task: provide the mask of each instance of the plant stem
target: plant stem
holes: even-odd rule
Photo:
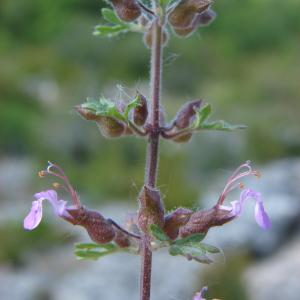
[[[151,187],[155,187],[157,174],[158,160],[158,153],[160,129],[159,119],[160,111],[160,103],[161,77],[162,55],[162,44],[161,40],[162,34],[162,29],[160,24],[160,20],[161,19],[157,18],[153,25],[152,34],[151,62],[151,85],[151,108],[150,123],[151,127],[149,135],[147,150],[147,157],[145,179],[146,184]]]
[[[160,114],[160,101],[161,79],[162,55],[162,29],[160,17],[157,17],[153,24],[152,31],[151,62],[151,81],[150,85],[151,91],[150,129],[147,150],[145,181],[145,185],[154,188],[156,184],[158,163],[159,140],[160,130],[160,124],[159,120]],[[152,258],[152,253],[150,243],[150,237],[145,233],[142,237],[140,245],[141,255],[141,267],[140,290],[140,300],[150,300],[151,282]]]

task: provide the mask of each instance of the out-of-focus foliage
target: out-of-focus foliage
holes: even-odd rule
[[[0,241],[1,245],[0,252],[0,264],[4,263],[8,264],[8,263],[16,267],[26,263],[26,260],[31,251],[43,252],[45,253],[53,248],[63,244],[72,240],[70,236],[67,238],[63,237],[59,229],[55,229],[54,227],[44,224],[41,225],[39,230],[31,232],[32,233],[25,234],[23,229],[18,222],[16,225],[15,223],[11,222],[4,227],[0,227]]]
[[[250,261],[246,253],[241,253],[234,256],[226,258],[226,264],[223,265],[217,264],[214,266],[212,265],[210,269],[202,276],[202,281],[210,283],[211,289],[208,294],[207,298],[209,299],[216,298],[229,299],[233,300],[248,299],[243,287],[242,274],[243,270],[249,265]]]
[[[41,0],[1,0],[0,5],[0,157],[15,156],[35,159],[37,171],[45,167],[48,160],[58,163],[64,168],[81,195],[98,203],[118,198],[129,200],[133,205],[143,180],[145,156],[145,141],[130,137],[109,141],[101,137],[96,126],[81,119],[72,108],[88,97],[98,98],[102,96],[118,99],[124,96],[116,87],[116,83],[129,87],[124,90],[133,97],[137,86],[146,96],[149,73],[149,50],[144,48],[141,34],[130,33],[109,39],[92,36],[95,25],[102,23],[100,11],[108,5],[98,0]],[[173,36],[165,51],[163,100],[166,105],[167,120],[171,119],[186,100],[202,98],[213,105],[215,112],[211,119],[222,118],[236,124],[247,124],[247,130],[232,133],[202,132],[195,136],[190,144],[180,146],[167,140],[162,143],[159,173],[159,184],[168,210],[183,205],[194,207],[205,184],[212,185],[210,171],[233,167],[248,159],[259,163],[288,156],[298,156],[300,152],[300,134],[299,117],[300,105],[299,64],[300,42],[300,2],[296,0],[233,0],[217,1],[213,6],[219,17],[208,27],[203,28],[192,37],[184,40]],[[18,266],[24,262],[27,254],[33,250],[46,251],[59,242],[65,241],[58,232],[46,223],[28,235],[24,233],[20,223],[6,223],[0,231],[0,261]],[[235,256],[222,267],[208,273],[202,281],[210,284],[209,297],[228,299],[246,299],[240,279],[240,275],[249,260],[241,256]],[[35,192],[50,187],[49,181],[45,179],[33,183]]]
[[[132,33],[112,39],[101,39],[92,35],[93,26],[101,22],[100,12],[107,4],[95,1],[63,0],[59,1],[5,0],[0,2],[0,82],[1,96],[0,119],[0,155],[24,155],[37,158],[40,164],[37,168],[42,168],[48,159],[58,162],[70,173],[75,185],[97,201],[115,197],[130,198],[134,201],[143,176],[144,154],[145,143],[134,138],[125,138],[118,141],[107,142],[98,134],[96,126],[83,121],[71,109],[88,96],[97,97],[104,95],[117,99],[121,97],[115,86],[117,82],[129,87],[128,93],[133,95],[137,86],[147,93],[148,67],[149,50],[145,49],[140,35]],[[213,104],[216,110],[216,115],[238,124],[243,123],[249,126],[246,131],[235,133],[202,133],[188,146],[180,146],[170,143],[163,144],[159,180],[168,208],[182,204],[192,205],[199,192],[198,179],[205,180],[208,174],[200,176],[198,169],[208,171],[215,167],[230,166],[248,158],[258,161],[263,161],[288,155],[298,155],[300,151],[298,112],[300,108],[299,70],[298,65],[300,22],[298,15],[300,4],[297,0],[278,1],[241,1],[218,1],[213,7],[219,15],[215,22],[189,39],[172,38],[165,52],[164,88],[163,95],[169,121],[184,101],[201,97]]]

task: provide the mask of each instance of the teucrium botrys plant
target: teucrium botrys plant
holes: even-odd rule
[[[131,100],[115,101],[104,96],[99,99],[88,98],[86,102],[76,106],[75,109],[84,120],[95,122],[104,138],[116,138],[129,135],[145,138],[147,145],[145,176],[144,184],[137,198],[139,206],[135,215],[130,217],[125,224],[121,226],[111,219],[103,216],[98,212],[83,206],[76,191],[62,168],[50,162],[47,169],[39,172],[40,177],[53,176],[61,182],[53,184],[53,188],[36,194],[30,211],[24,221],[24,229],[31,230],[38,226],[42,218],[42,205],[45,200],[49,201],[56,215],[75,225],[83,226],[94,243],[80,244],[75,245],[75,254],[80,259],[97,259],[108,254],[124,251],[141,256],[140,300],[149,300],[151,287],[152,252],[166,246],[172,256],[181,255],[187,259],[207,264],[212,262],[210,255],[221,251],[216,247],[202,242],[211,227],[220,226],[239,217],[247,200],[251,199],[255,201],[255,221],[264,229],[270,228],[270,221],[265,211],[260,193],[244,188],[241,180],[248,176],[259,176],[258,172],[252,169],[250,162],[246,162],[237,168],[229,178],[214,206],[203,210],[193,210],[186,208],[178,208],[166,214],[160,191],[156,185],[160,138],[168,139],[176,143],[188,142],[194,134],[203,130],[217,130],[230,131],[246,127],[242,125],[232,125],[222,120],[211,121],[211,107],[205,100],[199,99],[185,103],[170,122],[166,122],[161,101],[161,85],[163,49],[167,44],[172,32],[181,37],[188,37],[200,27],[208,25],[214,20],[216,15],[211,6],[214,0],[186,0],[176,1],[160,0],[144,3],[134,0],[111,0],[112,9],[106,8],[102,9],[102,16],[108,24],[96,26],[93,34],[103,37],[110,37],[130,31],[141,33],[146,47],[151,48],[150,95],[149,100],[138,91]],[[232,202],[229,206],[223,204],[227,196],[235,188],[241,188],[240,199]],[[56,190],[63,189],[70,193],[71,204],[59,199]],[[203,292],[196,294],[194,299],[202,299]]]

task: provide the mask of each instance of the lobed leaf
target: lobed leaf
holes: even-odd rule
[[[119,247],[116,245],[112,243],[103,244],[85,243],[78,243],[80,244],[75,244],[75,254],[77,258],[82,259],[90,259],[95,260],[99,259],[99,258],[119,251]]]
[[[182,255],[182,251],[181,247],[176,245],[172,245],[169,249],[169,254],[173,256]]]
[[[204,105],[205,106],[199,108],[196,112],[197,112],[197,116],[196,123],[200,125],[201,124],[210,116],[211,112],[211,105],[209,104],[208,104]]]
[[[207,121],[211,114],[211,106],[210,104],[206,104],[198,109],[196,109],[196,117],[194,121],[191,126],[191,129],[198,130],[202,129],[209,130],[234,131],[233,130],[248,128],[244,125],[233,125],[223,120],[212,121],[212,122]]]
[[[156,238],[157,240],[165,242],[166,241],[170,241],[169,237],[168,237],[160,227],[154,224],[151,224],[149,228],[150,230],[150,234],[151,232],[152,236]]]
[[[102,116],[113,117],[119,120],[124,121],[125,121],[124,116],[120,113],[115,104],[115,103],[107,99],[103,98],[102,98],[98,101],[92,98],[88,98],[87,102],[82,104],[81,105],[82,108],[90,110],[96,114],[97,115]]]
[[[75,249],[86,249],[86,250],[98,248],[99,249],[104,249],[105,251],[109,251],[116,250],[118,248],[115,244],[111,243],[104,244],[88,243],[77,243],[79,244],[75,244]]]
[[[227,131],[231,131],[239,129],[244,129],[248,127],[246,126],[241,124],[237,125],[233,125],[228,123],[223,120],[219,120],[217,121],[205,123],[201,125],[201,129],[216,130]]]
[[[173,256],[181,255],[183,256],[189,260],[194,260],[198,262],[208,264],[212,262],[212,261],[209,257],[205,255],[205,250],[204,250],[197,246],[197,247],[183,245],[183,246],[176,245],[172,245],[169,249],[169,254]]]
[[[134,99],[130,102],[127,105],[124,112],[124,116],[126,120],[128,120],[130,111],[135,108],[139,106],[140,104],[141,106],[141,95],[138,93]]]
[[[194,243],[197,243],[203,240],[206,235],[205,233],[196,233],[184,238],[176,240],[173,244],[178,246],[182,246],[186,245],[187,246]]]
[[[199,243],[199,247],[200,247],[205,251],[211,253],[219,253],[222,251],[219,248],[209,244],[203,243]]]
[[[121,33],[124,33],[128,31],[128,27],[123,25],[115,25],[111,26],[107,25],[97,25],[94,30],[93,35],[96,35],[102,37],[112,37],[117,35]]]
[[[121,25],[126,26],[126,23],[119,19],[119,18],[116,14],[114,10],[107,8],[102,8],[101,13],[104,19],[109,22],[113,24]]]
[[[76,250],[75,253],[76,257],[79,259],[89,259],[96,260],[100,258],[109,254],[111,254],[115,252],[107,251],[103,252],[93,251]]]

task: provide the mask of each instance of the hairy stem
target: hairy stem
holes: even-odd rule
[[[162,47],[161,43],[162,31],[159,18],[157,18],[154,24],[152,32],[151,64],[151,101],[150,129],[147,150],[146,172],[145,175],[145,184],[151,187],[155,187],[157,174],[158,160],[158,153],[160,129],[159,119],[160,111],[160,103],[161,77],[162,55]]]
[[[145,185],[154,188],[156,184],[158,163],[159,138],[160,132],[160,124],[159,120],[160,112],[160,101],[161,79],[162,55],[162,32],[161,21],[159,17],[157,17],[152,28],[151,66],[151,104],[150,129],[147,150],[145,181]],[[150,300],[151,280],[152,258],[152,253],[150,245],[150,237],[145,233],[142,237],[140,245],[141,255],[141,268],[140,291],[140,300]]]

